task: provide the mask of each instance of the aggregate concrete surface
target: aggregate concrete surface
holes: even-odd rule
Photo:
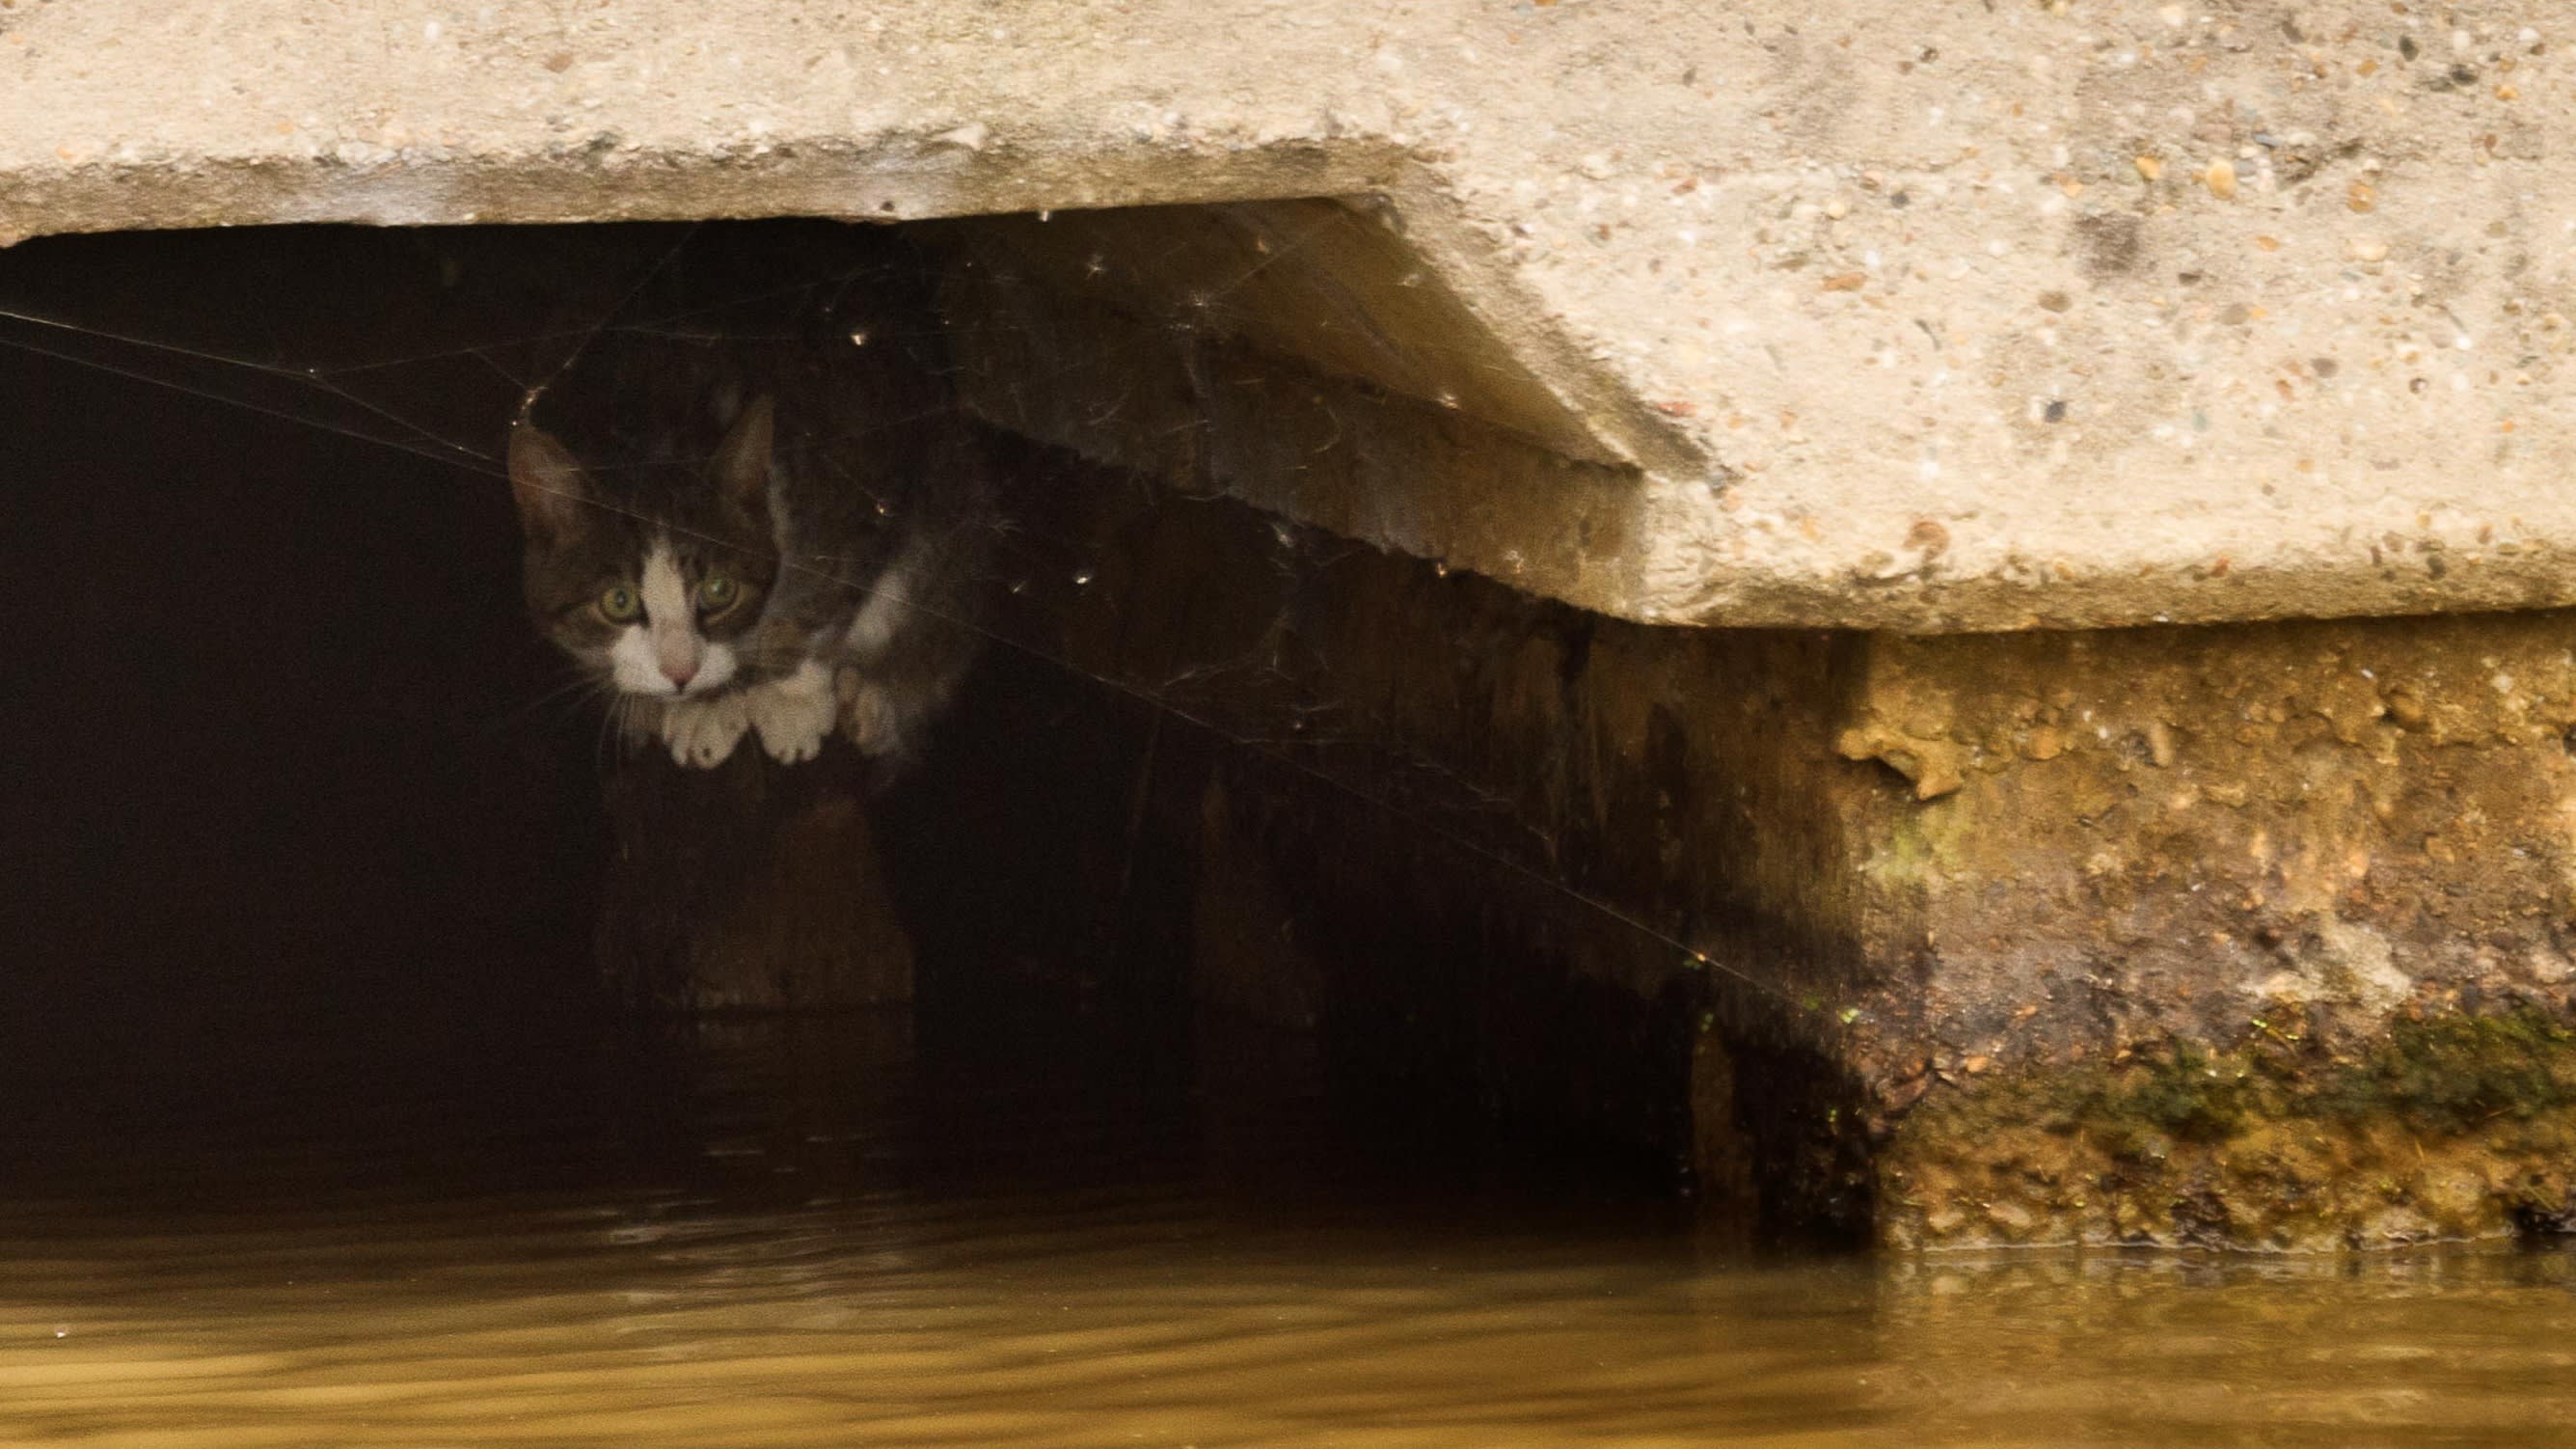
[[[1642,468],[1633,588],[1611,610],[1647,620],[1951,631],[2576,603],[2576,492],[2560,482],[2576,433],[2559,370],[2576,338],[2576,199],[2547,169],[2576,137],[2570,14],[2552,5],[1849,0],[1821,4],[1486,0],[793,3],[567,0],[556,3],[0,0],[0,240],[67,231],[335,220],[395,225],[818,213],[877,219],[1305,195],[1386,194],[1429,264],[1605,444]]]

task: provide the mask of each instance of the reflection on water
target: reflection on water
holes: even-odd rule
[[[2470,1252],[2335,1262],[2095,1258],[1755,1263],[1704,1256],[1652,1192],[1566,1190],[1564,1164],[1496,1165],[1339,1129],[1305,1089],[1295,1052],[1203,1030],[1186,1071],[1129,1042],[1085,1046],[1083,1025],[914,1047],[909,1022],[881,1017],[742,1028],[688,1047],[558,1041],[478,1058],[452,1041],[320,1050],[263,1042],[231,1074],[156,1080],[148,1062],[0,1066],[15,1111],[0,1139],[0,1443],[111,1445],[1137,1445],[2535,1443],[2576,1415],[2576,1263],[2561,1253]]]

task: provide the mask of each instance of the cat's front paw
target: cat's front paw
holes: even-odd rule
[[[751,726],[758,734],[766,751],[780,763],[793,764],[815,759],[836,720],[839,705],[833,691],[830,671],[810,660],[789,677],[746,691]]]
[[[874,757],[895,754],[901,749],[901,714],[889,689],[859,676],[856,671],[844,670],[838,682],[840,723],[846,736],[861,753]]]
[[[663,737],[675,762],[684,767],[712,768],[729,758],[751,723],[741,695],[736,692],[707,700],[675,700],[664,702],[662,719]]]

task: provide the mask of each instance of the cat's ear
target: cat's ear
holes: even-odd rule
[[[711,476],[721,491],[745,508],[757,508],[766,501],[772,459],[774,412],[772,399],[763,395],[746,406],[716,451],[711,467]]]
[[[571,531],[578,524],[591,496],[581,465],[561,443],[529,422],[522,421],[513,428],[509,441],[508,462],[514,497],[524,526],[531,538],[550,539]]]

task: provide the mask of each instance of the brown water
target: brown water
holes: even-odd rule
[[[917,1051],[901,1021],[748,1028],[683,1049],[575,1043],[523,1054],[237,1042],[222,1069],[18,1062],[0,1160],[0,1443],[121,1446],[590,1445],[1645,1445],[2538,1444],[2576,1439],[2576,1259],[2555,1251],[2460,1251],[2342,1261],[2077,1257],[1753,1262],[1698,1248],[1670,1202],[1621,1174],[1523,1154],[1455,1153],[1335,1124],[1275,1044],[1205,1035],[1185,1071],[1121,1043],[1021,1040]]]

